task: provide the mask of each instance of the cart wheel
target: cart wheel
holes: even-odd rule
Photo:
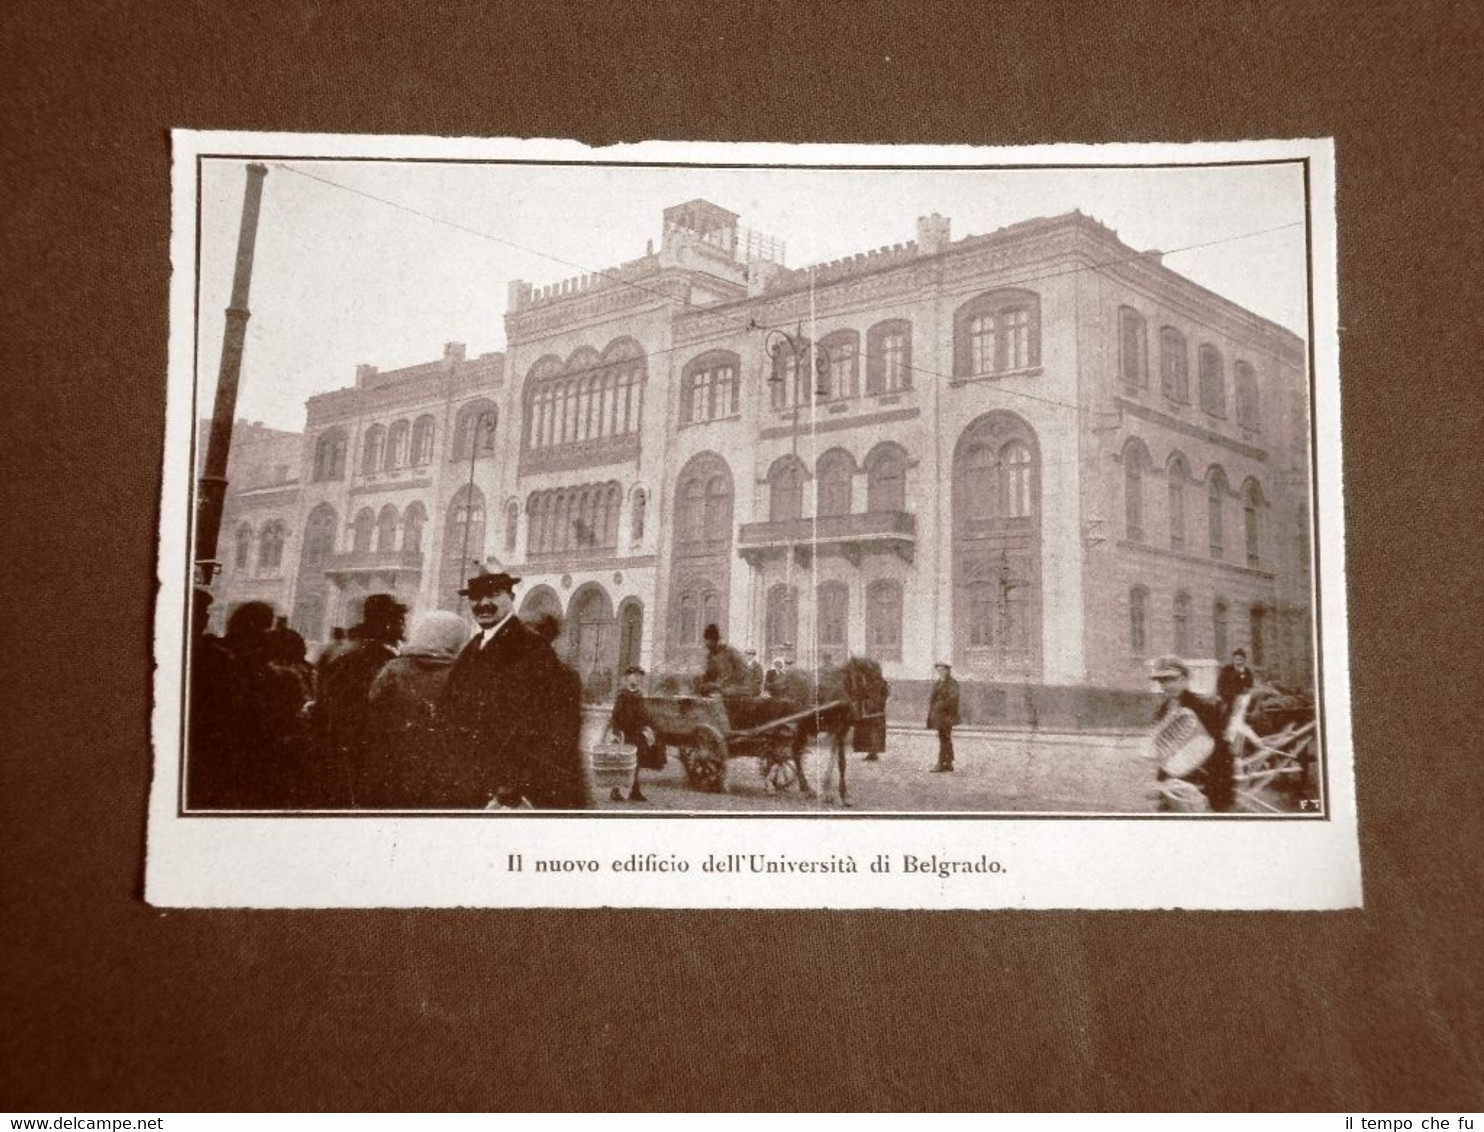
[[[695,789],[702,792],[721,793],[725,788],[726,764],[726,745],[719,733],[708,727],[702,727],[694,734],[692,744],[682,756],[690,784]]]

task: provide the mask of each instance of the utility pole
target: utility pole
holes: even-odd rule
[[[221,565],[216,556],[227,484],[226,474],[235,414],[246,327],[250,315],[248,301],[263,183],[268,168],[259,162],[246,166],[246,179],[233,286],[226,317],[218,380],[204,467],[198,486],[195,560],[199,583],[209,585]]]

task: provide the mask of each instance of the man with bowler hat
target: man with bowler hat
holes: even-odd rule
[[[479,629],[454,662],[440,701],[440,716],[459,753],[459,785],[450,806],[481,807],[494,802],[504,807],[585,808],[588,804],[585,770],[579,744],[581,717],[580,687],[562,678],[558,659],[548,643],[514,615],[514,588],[521,579],[502,572],[474,576],[460,593],[468,598]]]
[[[306,772],[313,781],[305,784],[311,805],[326,808],[367,805],[369,800],[362,783],[367,743],[371,741],[369,722],[369,689],[383,666],[394,657],[405,630],[407,607],[388,593],[372,593],[362,601],[360,622],[350,630],[351,645],[328,662],[322,673],[316,708],[325,738],[318,765]]]

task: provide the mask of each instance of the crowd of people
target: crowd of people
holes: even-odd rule
[[[387,593],[367,596],[357,625],[327,645],[311,667],[304,639],[264,602],[248,602],[234,609],[220,638],[207,632],[212,597],[205,589],[196,590],[191,651],[189,750],[186,766],[186,802],[190,809],[275,810],[551,808],[580,809],[590,805],[585,763],[580,747],[582,681],[553,651],[550,638],[514,616],[514,589],[521,579],[503,573],[477,575],[459,592],[468,599],[478,630],[471,636],[466,621],[451,612],[428,612],[407,621],[407,608]]]

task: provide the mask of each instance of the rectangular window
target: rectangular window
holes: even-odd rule
[[[1005,349],[1004,368],[1011,369],[1025,368],[1029,363],[1028,345],[1029,341],[1029,327],[1028,312],[1022,309],[1006,311],[1002,316]]]
[[[974,318],[970,325],[971,369],[972,374],[977,375],[992,373],[996,364],[995,351],[996,345],[995,320],[993,316],[986,315]]]
[[[905,335],[898,333],[885,335],[882,341],[882,363],[885,392],[892,392],[905,388],[906,362],[906,344]]]

